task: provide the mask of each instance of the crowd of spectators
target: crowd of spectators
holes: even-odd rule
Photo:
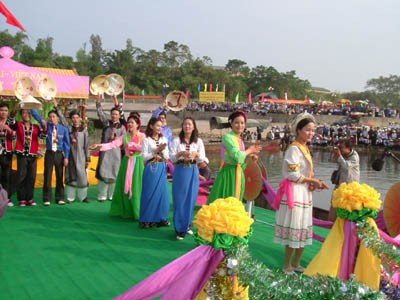
[[[351,105],[323,105],[313,104],[307,105],[297,104],[275,103],[266,101],[264,102],[259,101],[254,103],[247,103],[241,102],[237,103],[233,102],[202,102],[194,101],[189,104],[187,110],[192,111],[199,111],[206,112],[210,111],[219,112],[230,112],[239,109],[249,112],[253,112],[264,116],[270,113],[274,113],[297,114],[306,111],[312,114],[319,115],[344,115],[357,114],[374,117],[399,117],[400,113],[398,110],[389,108],[382,109],[372,104],[358,105],[353,106]]]
[[[394,149],[400,150],[400,123],[389,123],[388,127],[382,127],[362,125],[327,125],[329,124],[318,125],[316,129],[316,133],[311,143],[318,146],[333,146],[338,144],[340,140],[350,139],[353,145],[358,145],[378,147],[388,147]],[[278,126],[272,126],[266,133],[262,139],[270,140],[280,140],[283,146],[290,144],[294,137],[290,132],[288,126],[284,126],[281,128]]]
[[[396,123],[390,123],[387,127],[370,126],[364,125],[357,126],[353,125],[333,126],[323,125],[317,127],[317,132],[312,143],[319,145],[336,145],[340,139],[350,139],[354,145],[376,146],[394,148],[400,149],[400,124]]]

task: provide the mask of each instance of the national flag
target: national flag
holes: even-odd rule
[[[265,99],[264,93],[262,93],[262,97],[261,100],[264,101]]]
[[[188,90],[186,90],[186,97],[187,101],[189,101],[190,95],[190,91]]]
[[[239,91],[236,95],[235,99],[235,103],[238,103],[239,101]]]
[[[208,91],[207,90],[207,83],[205,83],[204,86],[204,92]]]
[[[0,13],[4,15],[6,18],[6,22],[11,25],[15,26],[26,32],[26,30],[23,26],[17,19],[8,9],[2,1],[0,1]]]
[[[252,95],[250,90],[248,97],[248,103],[251,104],[252,102]]]
[[[212,91],[213,86],[211,82],[209,85],[209,91],[212,92]]]
[[[218,92],[219,86],[217,82],[216,86],[216,90],[214,91]]]
[[[286,91],[284,94],[285,96],[285,100],[288,100],[288,95]]]
[[[145,94],[145,93],[144,89],[142,89],[141,94],[143,97]]]
[[[201,88],[201,84],[199,82],[197,89],[200,94]]]
[[[165,100],[166,98],[166,93],[164,88],[162,91],[162,99]]]

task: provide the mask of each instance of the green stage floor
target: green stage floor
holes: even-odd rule
[[[176,239],[173,227],[165,228],[139,229],[138,222],[109,217],[108,212],[111,202],[101,203],[94,201],[90,203],[76,203],[60,206],[53,204],[49,207],[44,207],[41,203],[41,188],[34,192],[38,203],[37,207],[10,207],[0,221],[0,299],[110,299],[124,292],[161,267],[196,247],[193,239],[188,235],[183,242]],[[275,218],[275,212],[257,208],[256,213],[257,221],[254,226],[254,233],[250,241],[250,250],[254,257],[274,269],[281,267],[284,259],[284,248],[273,243],[273,226]],[[320,248],[321,243],[315,240],[312,246],[306,247],[302,263],[305,267]],[[89,187],[89,199],[96,199],[96,187]],[[328,230],[315,228],[316,232],[325,236]]]

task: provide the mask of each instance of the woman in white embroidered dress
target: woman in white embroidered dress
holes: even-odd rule
[[[181,131],[178,137],[173,140],[171,147],[171,159],[176,165],[174,173],[172,188],[174,212],[174,225],[178,240],[183,240],[186,234],[194,234],[190,229],[190,224],[192,220],[193,212],[198,195],[200,181],[199,176],[199,169],[197,165],[198,161],[206,161],[204,143],[198,136],[198,131],[195,120],[190,117],[186,117],[183,121]]]
[[[285,154],[282,171],[284,179],[281,183],[280,190],[285,190],[286,194],[286,199],[275,199],[275,204],[278,209],[276,215],[275,236],[274,241],[285,246],[285,260],[283,271],[288,274],[293,274],[295,271],[303,273],[304,269],[300,264],[305,245],[312,245],[312,209],[313,205],[312,200],[312,192],[316,189],[326,189],[329,187],[320,179],[314,178],[312,156],[306,144],[311,141],[315,133],[315,119],[311,114],[303,113],[297,116],[292,123],[292,133],[296,134],[297,138],[289,147]]]

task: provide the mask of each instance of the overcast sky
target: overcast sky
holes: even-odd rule
[[[394,0],[245,0],[205,0],[201,1],[187,0],[70,0],[66,1],[54,0],[2,0],[28,31],[31,46],[35,46],[37,38],[54,37],[53,50],[58,53],[75,57],[76,51],[88,42],[91,34],[100,34],[105,50],[125,49],[127,38],[132,39],[134,45],[146,51],[153,49],[162,51],[164,44],[171,40],[189,46],[194,56],[210,56],[214,65],[224,66],[229,59],[241,59],[251,67],[259,65],[272,66],[281,72],[295,70],[300,78],[309,80],[313,86],[322,87],[334,91],[363,91],[368,79],[400,74],[400,0]],[[6,23],[1,15],[0,30],[7,29],[14,34],[17,30]]]

